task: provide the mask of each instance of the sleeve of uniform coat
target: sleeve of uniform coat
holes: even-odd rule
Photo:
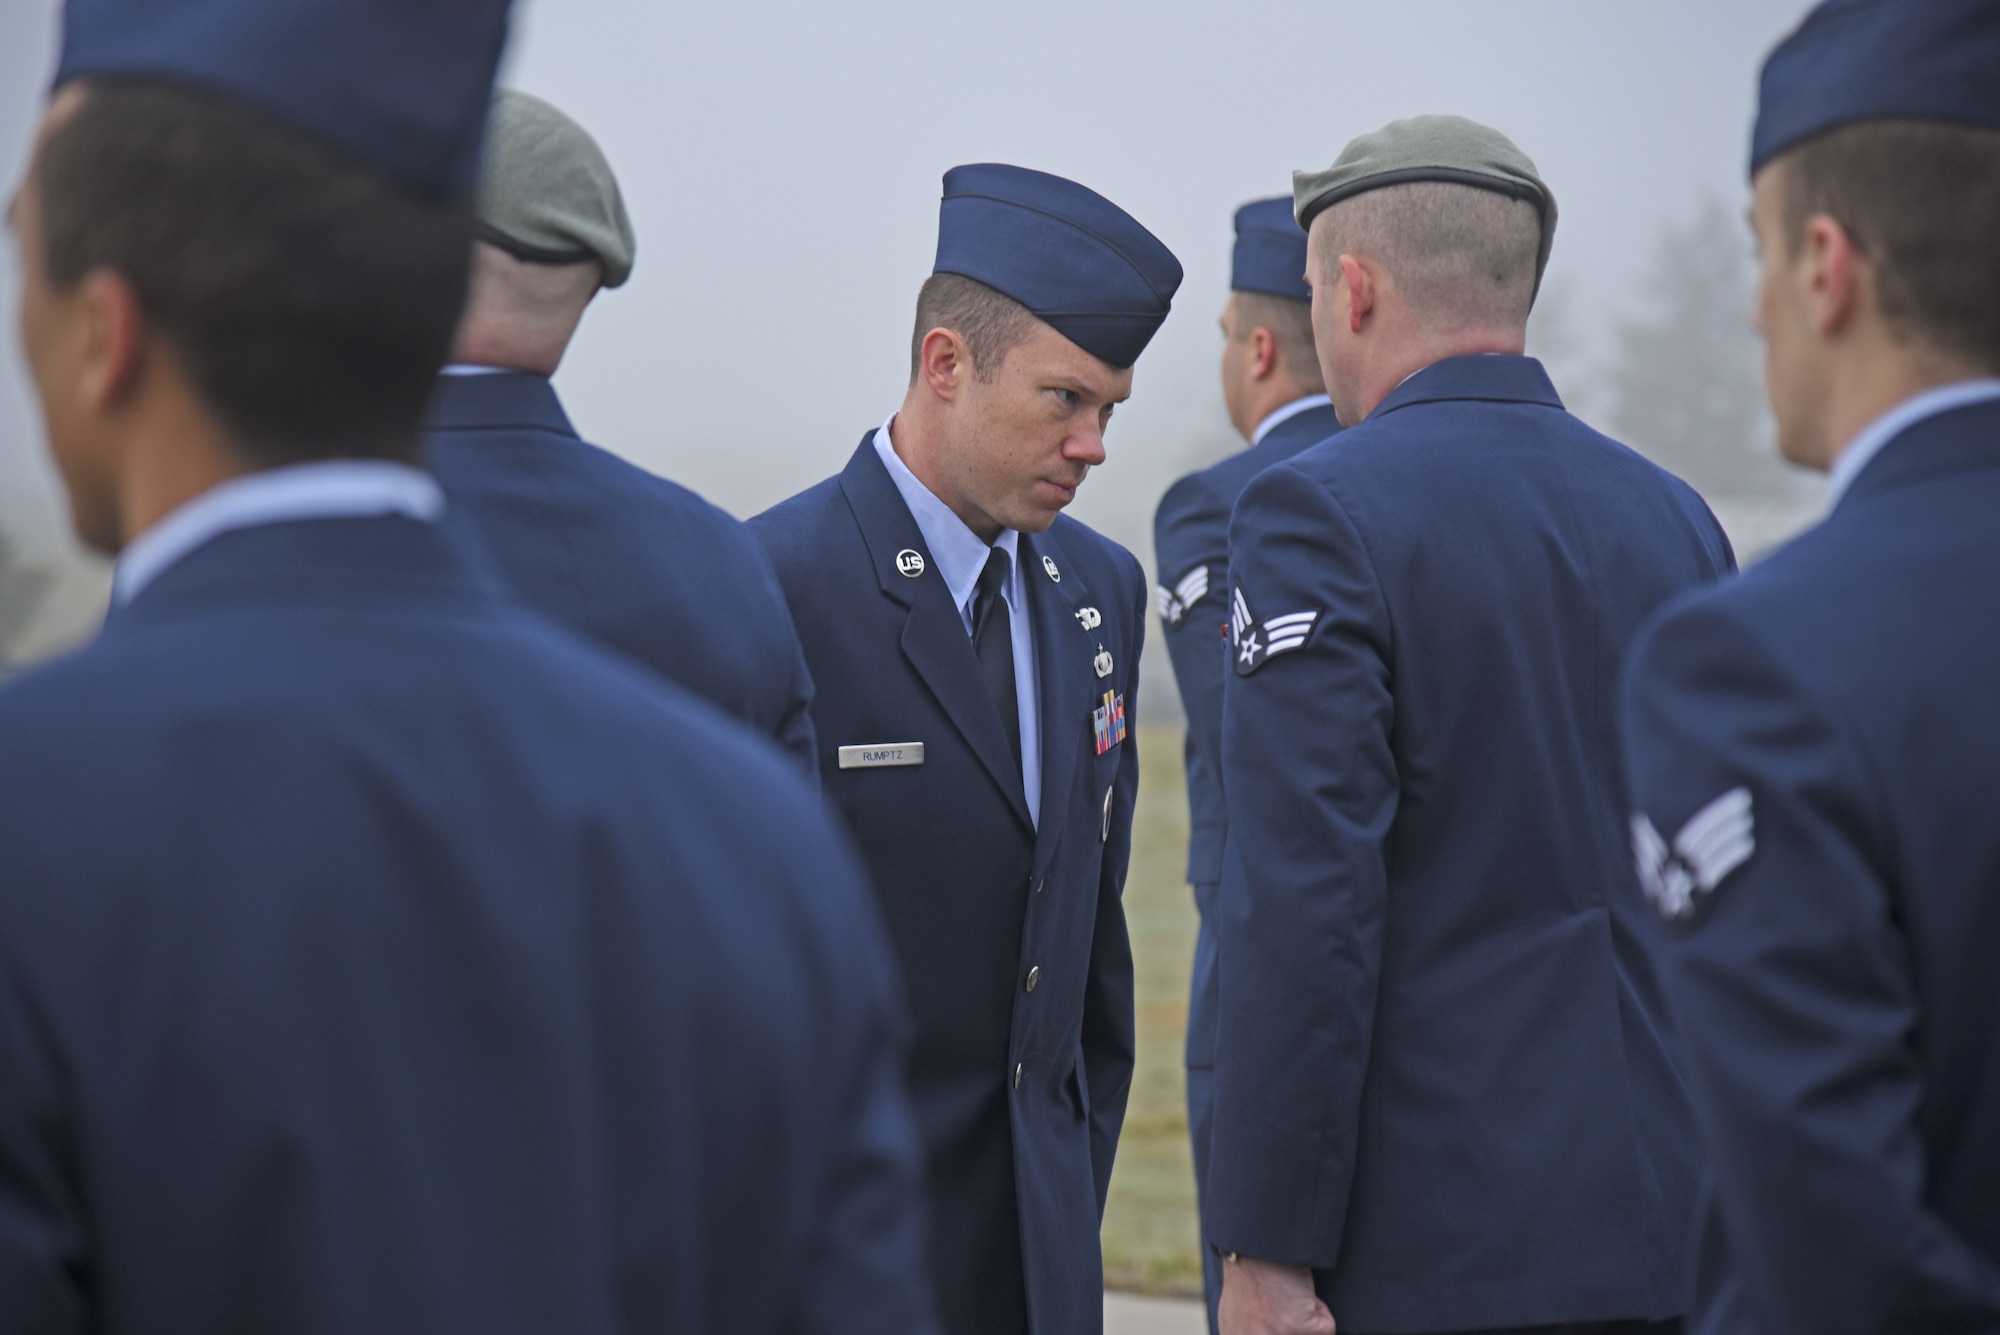
[[[1627,668],[1620,713],[1637,842],[1680,846],[1687,865],[1724,873],[1711,892],[1678,883],[1691,897],[1671,955],[1669,985],[1690,1085],[1712,1157],[1715,1192],[1744,1291],[1769,1335],[1847,1330],[2000,1329],[2000,1271],[1925,1207],[1925,1159],[1917,1122],[1926,1095],[1915,1051],[1922,1032],[1907,943],[1898,926],[1894,889],[1883,876],[1890,830],[1882,797],[1839,723],[1728,609],[1700,600],[1674,610],[1637,646]],[[1720,797],[1748,796],[1748,823],[1732,846],[1701,836],[1701,817]],[[1657,855],[1648,890],[1661,895]]]
[[[1105,836],[1081,1036],[1093,1167],[1100,1220],[1107,1197],[1116,1149],[1127,1106],[1135,1063],[1134,971],[1122,897],[1130,857],[1132,824],[1138,781],[1138,666],[1143,646],[1147,601],[1145,580],[1135,561],[1130,561],[1130,597],[1126,611],[1131,634],[1124,650],[1132,670],[1127,685],[1128,731],[1114,780],[1111,820]]]
[[[85,1270],[84,1228],[71,1179],[58,1074],[27,991],[0,949],[0,1325],[11,1335],[55,1335],[87,1329],[80,1278]]]
[[[1254,622],[1317,613],[1304,643],[1244,673],[1235,652],[1225,686],[1223,774],[1231,834],[1218,909],[1220,995],[1207,1220],[1210,1238],[1220,1248],[1263,1260],[1331,1268],[1339,1251],[1355,1160],[1359,1109],[1372,1036],[1386,897],[1385,843],[1395,814],[1398,788],[1391,747],[1390,631],[1382,594],[1360,535],[1329,491],[1290,465],[1280,465],[1250,484],[1238,504],[1231,523],[1232,601],[1239,591]]]
[[[810,783],[817,789],[820,781],[816,734],[810,710],[816,688],[792,619],[789,605],[761,544],[753,540],[748,544],[762,567],[762,577],[769,590],[771,604],[782,618],[791,664],[787,706],[774,735],[779,745],[795,758]]]
[[[829,939],[839,944],[819,961],[824,987],[817,1005],[832,1034],[820,1078],[838,1086],[816,1229],[818,1253],[808,1261],[800,1317],[789,1328],[803,1335],[937,1335],[928,1278],[921,1140],[903,1079],[910,1029],[890,946],[859,873],[845,851],[829,847],[824,862],[829,880],[822,902],[837,906]]]
[[[1199,475],[1181,480],[1162,500],[1155,520],[1156,559],[1162,595],[1173,595],[1194,572],[1204,572],[1202,595],[1190,606],[1180,606],[1178,618],[1162,616],[1163,634],[1188,723],[1188,735],[1196,755],[1212,774],[1219,775],[1224,675],[1227,662],[1223,637],[1228,621],[1228,513],[1209,492]]]

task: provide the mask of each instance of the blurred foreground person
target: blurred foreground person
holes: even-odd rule
[[[448,496],[445,524],[467,538],[475,559],[492,563],[513,592],[535,609],[655,670],[778,740],[813,774],[816,759],[809,713],[811,683],[789,613],[761,548],[739,522],[689,491],[579,439],[549,382],[595,293],[624,284],[632,269],[636,244],[615,177],[593,138],[561,111],[528,94],[503,89],[495,99],[484,157],[470,292],[452,356],[434,402],[426,459]]]
[[[1129,215],[1083,186],[1038,172],[993,164],[957,167],[945,176],[936,267],[918,297],[909,386],[900,412],[864,437],[844,472],[750,521],[777,565],[814,675],[823,785],[858,837],[902,962],[918,1024],[910,1078],[927,1149],[935,1287],[952,1335],[1079,1335],[1102,1328],[1099,1225],[1133,1070],[1133,973],[1121,901],[1137,777],[1132,714],[1146,606],[1145,577],[1132,555],[1060,513],[1104,451],[1103,433],[1182,276],[1173,255]]]
[[[1225,690],[1222,769],[1231,836],[1219,910],[1220,1007],[1207,1222],[1215,1243],[1241,1258],[1224,1265],[1223,1333],[1441,1331],[1511,1328],[1642,1329],[1686,1310],[1686,1258],[1698,1159],[1691,1113],[1669,1055],[1643,903],[1623,850],[1612,702],[1620,656],[1643,618],[1674,595],[1731,569],[1724,534],[1692,489],[1566,414],[1541,365],[1523,355],[1525,325],[1552,242],[1556,204],[1527,157],[1499,132],[1453,117],[1418,117],[1356,139],[1329,170],[1296,176],[1296,216],[1308,229],[1315,346],[1346,432],[1256,476],[1230,524],[1232,668]]]
[[[1157,605],[1187,721],[1183,752],[1191,820],[1187,874],[1200,917],[1189,1001],[1185,1056],[1188,1116],[1198,1199],[1206,1176],[1208,1127],[1215,1040],[1215,935],[1211,917],[1221,875],[1227,824],[1219,778],[1224,675],[1228,670],[1228,524],[1237,496],[1255,474],[1340,431],[1313,347],[1309,288],[1306,282],[1306,239],[1287,196],[1248,203],[1236,212],[1230,296],[1223,312],[1222,388],[1231,422],[1251,448],[1179,480],[1165,494],[1155,514]],[[1220,1261],[1212,1248],[1203,1246],[1204,1286],[1213,1330],[1221,1282]]]
[[[865,890],[803,780],[693,698],[486,594],[435,523],[442,501],[417,459],[422,415],[462,304],[472,221],[466,203],[507,14],[502,0],[208,0],[171,6],[74,0],[55,94],[10,217],[20,243],[24,342],[80,537],[119,556],[112,613],[97,642],[0,690],[0,1327],[9,1333],[912,1331],[924,1329],[917,1143],[903,1091],[894,971]]]
[[[1627,670],[1622,715],[1640,875],[1675,939],[1668,988],[1698,1114],[1711,1153],[1696,1290],[1700,1330],[1786,1335],[2000,1330],[2000,689],[2000,46],[2000,6],[1986,0],[1850,1],[1818,7],[1766,63],[1752,155],[1768,385],[1786,457],[1833,475],[1828,519],[1730,585],[1675,605],[1643,636]]]

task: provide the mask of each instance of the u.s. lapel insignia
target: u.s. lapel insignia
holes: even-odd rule
[[[1059,583],[1061,578],[1058,568],[1052,558],[1045,555],[1042,559],[1043,568],[1052,582]]]
[[[1094,607],[1084,607],[1078,610],[1075,614],[1080,623],[1085,630],[1094,630],[1102,625],[1102,614]]]
[[[1233,591],[1230,630],[1234,650],[1233,661],[1238,675],[1250,675],[1272,657],[1299,649],[1304,645],[1315,627],[1320,614],[1317,610],[1294,613],[1274,618],[1259,624],[1250,610],[1240,587]]]
[[[921,576],[927,567],[922,555],[913,549],[904,549],[898,553],[895,559],[896,567],[903,576],[914,579]]]
[[[1755,851],[1753,801],[1748,788],[1738,787],[1715,799],[1691,817],[1669,844],[1643,812],[1631,817],[1635,858],[1642,887],[1662,917],[1672,923],[1690,920],[1702,900],[1713,894],[1723,881],[1749,859]]]
[[[1102,698],[1102,704],[1093,714],[1093,723],[1097,755],[1102,755],[1126,739],[1127,729],[1123,696],[1115,692],[1106,692]]]
[[[1093,667],[1097,676],[1101,679],[1110,676],[1114,668],[1113,656],[1100,644],[1096,655],[1093,660]]]
[[[1205,597],[1209,590],[1209,569],[1205,564],[1188,571],[1172,590],[1162,587],[1155,589],[1156,605],[1163,620],[1172,626],[1177,626],[1188,610]]]

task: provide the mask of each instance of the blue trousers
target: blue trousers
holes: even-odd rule
[[[1186,1072],[1186,1094],[1198,1209],[1204,1206],[1212,1103],[1212,1068],[1190,1068]],[[1218,1335],[1219,1330],[1217,1313],[1222,1284],[1221,1261],[1209,1242],[1203,1227],[1200,1240],[1203,1269],[1203,1284],[1208,1313],[1210,1335]]]

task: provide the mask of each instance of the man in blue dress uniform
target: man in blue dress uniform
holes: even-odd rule
[[[471,286],[455,349],[434,403],[426,460],[448,496],[445,522],[527,604],[709,700],[787,747],[810,774],[817,763],[809,714],[811,684],[784,600],[761,548],[738,521],[691,492],[579,439],[549,381],[595,293],[624,284],[632,269],[636,244],[615,176],[595,141],[565,113],[525,93],[505,89],[495,99],[484,158]]]
[[[1699,1329],[1776,1335],[2000,1330],[2000,711],[2000,81],[2000,7],[1989,0],[1842,0],[1817,7],[1766,63],[1751,157],[1768,383],[1785,455],[1833,476],[1827,520],[1732,583],[1674,605],[1646,630],[1628,664],[1621,715],[1640,878],[1668,924],[1670,1000],[1712,1171],[1704,1191],[1696,1290]]]
[[[1455,117],[1419,117],[1355,140],[1330,170],[1297,175],[1296,214],[1308,230],[1315,344],[1345,432],[1261,473],[1246,486],[1230,525],[1232,666],[1225,689],[1222,771],[1231,832],[1219,909],[1220,1007],[1206,1226],[1226,1261],[1222,1332],[1393,1332],[1642,1328],[1685,1311],[1685,1263],[1698,1158],[1691,1116],[1670,1059],[1644,910],[1616,832],[1621,820],[1612,702],[1620,656],[1645,615],[1682,590],[1723,576],[1732,562],[1722,531],[1692,489],[1566,414],[1540,365],[1523,355],[1525,325],[1552,239],[1556,205],[1529,159],[1499,133]]]
[[[919,1143],[900,1077],[902,1020],[892,959],[864,885],[803,779],[692,696],[487,593],[437,524],[439,488],[416,467],[424,410],[464,299],[477,147],[506,26],[503,0],[73,0],[54,99],[10,218],[21,243],[24,341],[79,536],[119,558],[111,617],[95,644],[0,689],[0,1323],[8,1335],[329,1332],[926,1331]]]
[[[771,553],[812,667],[823,786],[857,836],[898,949],[918,1027],[910,1076],[927,1152],[934,1285],[952,1335],[1073,1335],[1101,1328],[1102,1280],[1098,1230],[1133,1067],[1133,974],[1121,902],[1137,776],[1132,713],[1147,600],[1143,572],[1130,554],[1060,513],[1105,450],[1104,431],[1182,276],[1173,255],[1129,215],[1082,185],[1015,166],[959,166],[945,175],[935,270],[919,294],[908,393],[889,423],[865,435],[845,471],[750,521]]]
[[[1309,288],[1305,281],[1306,239],[1287,196],[1248,203],[1236,212],[1230,295],[1221,319],[1224,344],[1221,372],[1225,406],[1250,448],[1180,480],[1166,492],[1155,515],[1157,606],[1188,722],[1183,746],[1191,833],[1187,874],[1201,919],[1190,990],[1186,1052],[1188,1116],[1198,1197],[1205,1177],[1215,1030],[1215,938],[1210,916],[1220,879],[1227,823],[1219,780],[1223,678],[1228,668],[1228,528],[1231,511],[1244,485],[1259,472],[1340,430],[1313,347]],[[1221,1283],[1220,1258],[1204,1246],[1204,1286],[1213,1330]]]

